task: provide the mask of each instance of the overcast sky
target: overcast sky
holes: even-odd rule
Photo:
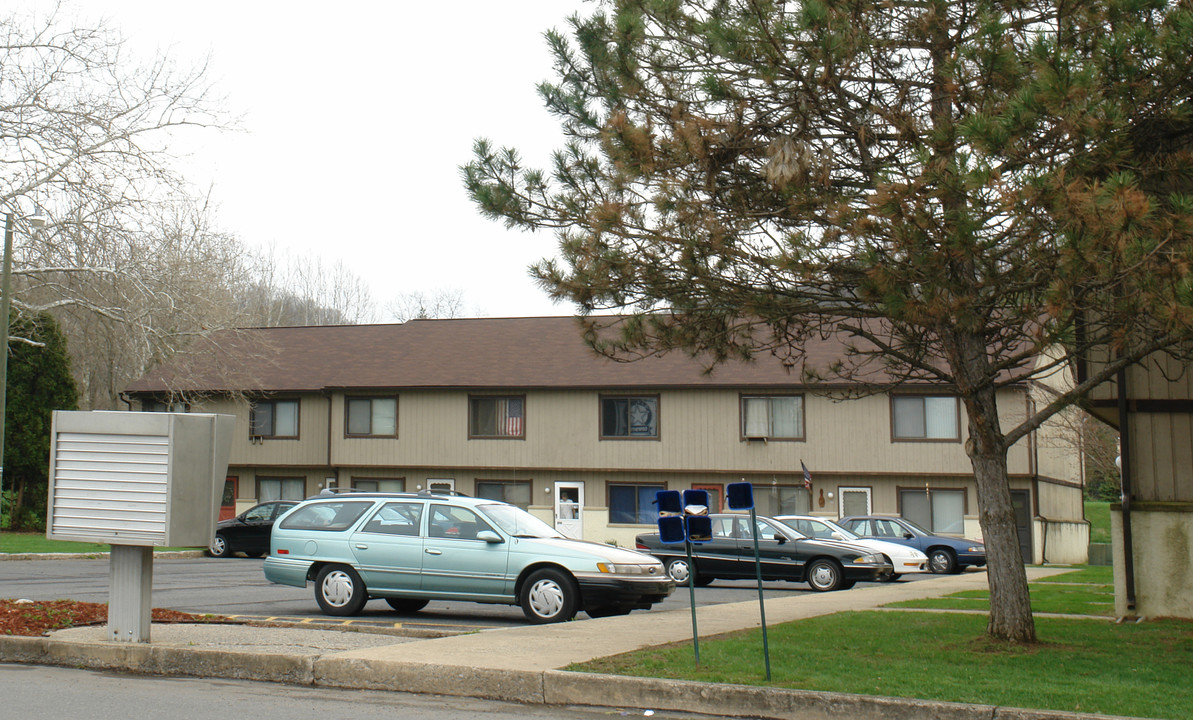
[[[535,83],[552,78],[551,59],[541,33],[550,28],[566,29],[565,18],[576,11],[592,12],[582,0],[457,0],[453,2],[209,0],[181,3],[158,0],[88,0],[67,6],[64,13],[106,18],[140,54],[166,50],[183,65],[210,59],[210,73],[230,113],[243,116],[244,133],[205,133],[195,148],[187,176],[200,187],[213,182],[220,226],[248,244],[302,254],[315,252],[328,266],[339,260],[369,284],[379,305],[401,293],[455,289],[463,291],[467,313],[494,317],[570,314],[570,305],[553,305],[528,277],[527,265],[556,251],[552,234],[507,231],[502,224],[481,218],[465,195],[457,167],[471,159],[471,144],[478,135],[521,149],[529,165],[542,167],[563,138],[535,92]]]

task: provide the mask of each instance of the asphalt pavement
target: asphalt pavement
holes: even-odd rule
[[[104,626],[67,629],[37,638],[0,636],[0,662],[65,665],[167,675],[236,678],[344,688],[360,688],[482,698],[548,705],[580,705],[621,709],[684,711],[718,716],[804,720],[890,720],[894,718],[1054,720],[1100,716],[979,705],[605,675],[562,670],[572,664],[674,642],[692,642],[692,614],[687,610],[634,612],[629,615],[548,625],[531,625],[430,638],[391,634],[354,631],[351,625],[330,629],[301,626],[275,627],[235,624],[152,624],[148,643],[111,642]],[[767,625],[845,611],[873,609],[890,603],[988,587],[986,572],[972,572],[909,583],[886,583],[830,593],[802,594],[765,601]],[[699,607],[697,624],[701,638],[761,626],[759,607],[757,600]],[[1028,567],[1029,580],[1054,574],[1065,569]]]

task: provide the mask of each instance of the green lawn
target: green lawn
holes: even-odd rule
[[[26,533],[0,532],[0,554],[39,553],[107,553],[110,549],[110,545],[106,544],[60,541],[46,539],[44,533]],[[186,550],[192,548],[155,548],[155,551],[176,550]]]
[[[1110,503],[1098,501],[1085,501],[1084,506],[1085,517],[1090,523],[1090,543],[1111,543],[1110,526]]]
[[[1087,567],[1078,571],[1054,576],[1029,584],[1033,612],[1039,613],[1070,614],[1109,617],[1114,616],[1114,597],[1112,567]],[[989,612],[989,590],[962,592],[939,598],[932,598],[894,603],[889,607],[928,609],[978,610]]]
[[[769,686],[1054,710],[1177,719],[1193,717],[1193,693],[1188,691],[1188,669],[1193,663],[1193,622],[1171,620],[1119,625],[1102,617],[1086,619],[1036,617],[1038,644],[1027,646],[996,643],[985,638],[986,613],[969,614],[874,611],[838,614],[769,627],[772,675]],[[690,641],[573,666],[571,670],[766,686],[760,630],[700,640],[701,667],[696,667]],[[1088,568],[1052,578],[1051,583],[1032,583],[1033,608],[1038,612],[1086,612],[1103,615],[1102,600],[1107,594],[1110,568]],[[985,611],[988,602],[981,594],[966,592],[944,599],[960,607]]]

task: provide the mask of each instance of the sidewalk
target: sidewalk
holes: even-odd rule
[[[686,711],[715,715],[800,720],[887,720],[897,718],[1054,720],[1096,716],[963,704],[577,673],[560,670],[568,665],[666,643],[691,641],[691,612],[687,610],[643,612],[579,622],[497,629],[434,639],[408,638],[353,632],[226,625],[153,625],[150,643],[118,643],[107,640],[105,626],[63,630],[43,638],[0,637],[0,662],[67,665],[159,674],[250,679],[346,688],[359,688],[486,698],[527,703]],[[844,611],[869,609],[892,602],[938,596],[988,585],[985,572],[855,588],[845,592],[802,594],[766,601],[767,625]],[[758,603],[754,601],[702,607],[696,613],[701,637],[760,626]],[[1028,568],[1029,580],[1054,574],[1064,569]]]

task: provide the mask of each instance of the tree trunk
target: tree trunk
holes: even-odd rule
[[[992,637],[1013,642],[1032,643],[1037,641],[1025,571],[1007,473],[1007,453],[998,424],[998,413],[994,388],[987,388],[965,398],[969,421],[969,438],[966,449],[971,461],[977,488],[979,519],[986,548],[988,581],[990,592],[990,615],[987,633]]]

